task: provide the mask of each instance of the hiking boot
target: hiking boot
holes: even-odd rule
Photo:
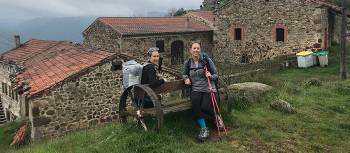
[[[198,137],[200,140],[204,140],[208,138],[209,136],[209,130],[206,126],[206,128],[202,128],[201,127],[200,132],[198,136]]]

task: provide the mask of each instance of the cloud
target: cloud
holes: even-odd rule
[[[148,12],[166,12],[172,8],[176,8],[197,9],[201,4],[202,0],[0,0],[0,18],[31,18],[45,16],[57,16],[61,17],[70,16],[123,16],[144,15]]]

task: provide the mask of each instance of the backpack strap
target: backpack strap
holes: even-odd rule
[[[191,67],[191,59],[189,59],[185,62],[186,70],[185,74],[189,76],[190,74],[190,70],[193,70],[204,69],[204,67],[192,68]],[[207,65],[208,67],[209,72],[212,73],[213,73],[212,69],[210,68],[210,64],[208,64],[209,62],[207,58],[202,58],[200,62],[201,62],[203,66]]]
[[[210,57],[202,57],[201,61],[204,66],[207,66],[208,69],[211,74],[213,74],[213,70],[211,68],[209,63],[209,59],[208,58]]]
[[[186,70],[185,74],[188,76],[190,76],[190,71],[191,63],[191,59],[188,59],[185,64],[185,68],[186,66],[185,70]]]
[[[143,67],[148,65],[151,64],[149,61],[147,61],[141,65],[143,66]]]

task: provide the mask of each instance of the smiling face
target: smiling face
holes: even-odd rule
[[[201,48],[199,43],[193,43],[191,48],[190,52],[193,58],[199,58],[200,52],[201,52]]]
[[[160,56],[158,51],[153,51],[151,55],[149,61],[150,59],[150,62],[154,64],[158,64]]]

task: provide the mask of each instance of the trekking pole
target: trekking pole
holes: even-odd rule
[[[225,126],[224,121],[223,121],[221,113],[219,108],[218,105],[215,94],[214,95],[213,87],[212,89],[210,78],[206,76],[208,84],[208,87],[210,92],[212,104],[213,108],[216,121],[217,130],[218,130],[219,137],[221,137],[221,133],[219,128],[219,124],[218,117],[220,118],[222,122],[226,137],[227,135],[227,130]],[[207,65],[205,65],[205,73],[209,72],[208,71]],[[217,118],[216,116],[217,114],[218,116]]]

